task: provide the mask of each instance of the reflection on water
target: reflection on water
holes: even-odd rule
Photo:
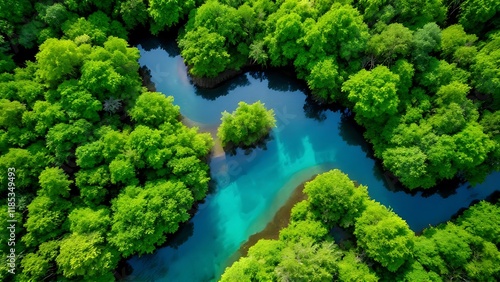
[[[251,150],[235,149],[235,154],[221,153],[211,159],[212,193],[199,205],[196,214],[182,230],[169,238],[170,245],[159,249],[152,255],[131,258],[129,262],[134,270],[128,281],[216,281],[238,249],[252,235],[262,230],[292,194],[295,188],[318,173],[337,168],[348,174],[351,179],[368,186],[371,197],[394,210],[416,231],[447,220],[462,207],[467,207],[473,200],[483,199],[499,188],[500,174],[492,174],[483,184],[470,188],[465,184],[461,185],[445,198],[440,194],[419,191],[408,193],[387,180],[376,160],[371,158],[372,153],[370,147],[362,138],[362,132],[346,111],[325,109],[306,98],[304,85],[276,71],[246,73],[218,88],[210,90],[198,89],[185,80],[185,68],[180,57],[167,54],[170,44],[158,46],[150,42],[145,42],[146,49],[140,45],[141,55],[140,64],[149,68],[157,90],[173,96],[183,115],[194,123],[212,130],[220,123],[221,112],[235,110],[239,101],[250,103],[260,100],[275,111],[278,123],[265,147]]]

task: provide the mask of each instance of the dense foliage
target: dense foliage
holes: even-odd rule
[[[47,39],[40,47],[35,62],[27,62],[26,66],[0,75],[0,168],[4,173],[10,166],[16,169],[15,183],[18,193],[18,222],[16,252],[19,256],[15,281],[65,280],[111,281],[119,260],[135,254],[151,253],[166,240],[166,234],[175,232],[181,222],[187,221],[194,203],[204,198],[208,189],[209,175],[205,159],[214,144],[209,134],[199,134],[196,128],[188,128],[180,122],[179,106],[173,106],[173,98],[154,92],[147,92],[142,86],[138,71],[139,50],[130,48],[125,40],[108,35],[108,30],[97,28],[102,34],[93,31],[91,15],[88,20],[81,18],[66,26],[64,39]],[[0,173],[0,191],[6,204],[8,174]],[[6,229],[2,229],[0,253],[3,258],[8,252]],[[6,281],[8,275],[5,262],[0,267],[0,280]],[[84,26],[92,28],[86,31],[79,30]],[[7,226],[6,218],[2,217],[3,225]]]
[[[237,109],[232,114],[225,111],[222,113],[221,124],[218,129],[217,135],[223,146],[231,145],[236,146],[250,146],[254,145],[268,135],[271,129],[275,126],[276,122],[273,109],[267,110],[262,102],[259,101],[250,105],[244,102],[239,102]]]
[[[292,210],[290,224],[279,232],[279,240],[262,239],[249,249],[247,256],[241,258],[225,270],[220,281],[378,281],[449,281],[459,279],[470,281],[498,281],[500,277],[500,253],[498,249],[500,224],[500,205],[482,201],[471,207],[455,221],[428,228],[418,237],[409,228],[406,222],[384,206],[370,199],[364,186],[356,186],[347,176],[337,169],[317,176],[305,185],[304,191],[309,198],[296,204]],[[331,229],[338,226],[347,227],[345,231],[353,233],[337,245],[331,235]],[[348,220],[350,224],[345,223],[344,214]],[[350,203],[362,201],[355,205]]]
[[[209,0],[191,13],[188,22],[179,38],[179,46],[192,75],[203,77],[213,77],[228,69],[240,69],[247,65],[255,64],[294,68],[299,78],[305,79],[315,99],[326,103],[339,102],[353,111],[358,123],[366,128],[365,138],[373,144],[375,156],[409,189],[434,187],[439,181],[459,176],[478,183],[490,172],[498,169],[500,150],[497,112],[500,108],[498,77],[499,23],[496,17],[500,4],[495,1],[444,1],[440,0],[412,1],[340,1],[311,1],[289,0],[274,1],[256,0],[239,1]]]
[[[111,281],[119,260],[134,254],[150,253],[187,218],[194,203],[206,195],[209,178],[205,158],[213,144],[211,138],[181,124],[179,111],[172,98],[143,89],[138,72],[138,50],[127,46],[128,31],[146,28],[154,34],[186,21],[177,41],[192,76],[215,77],[226,70],[239,70],[248,65],[294,68],[298,77],[306,81],[313,98],[324,103],[340,103],[353,111],[357,122],[366,129],[365,138],[373,144],[374,154],[409,189],[434,187],[439,181],[459,176],[478,183],[491,171],[500,169],[500,4],[499,0],[425,1],[241,0],[149,0],[62,1],[0,0],[0,199],[6,204],[8,175],[4,173],[10,167],[16,168],[17,205],[16,254],[20,254],[16,276],[7,275],[6,263],[0,265],[0,281],[70,280]],[[386,208],[368,199],[365,186],[357,186],[339,171],[332,171],[305,185],[309,199],[296,205],[289,227],[281,231],[279,240],[262,240],[224,274],[223,281],[330,281],[335,278],[344,281],[434,281],[464,279],[483,281],[499,280],[500,206],[484,202],[475,205],[454,222],[425,230],[421,236],[415,236],[402,219]],[[225,113],[219,135],[225,144],[249,145],[264,137],[275,124],[273,114],[259,104],[242,106],[242,115]],[[356,238],[340,247],[334,244],[328,230],[337,225],[349,230]],[[0,231],[0,256],[6,257],[8,229]],[[8,226],[6,217],[1,217],[2,226]],[[33,61],[25,60],[38,51]]]

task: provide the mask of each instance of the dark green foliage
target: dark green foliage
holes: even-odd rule
[[[221,120],[222,122],[218,130],[217,136],[221,141],[223,146],[230,144],[237,146],[249,146],[254,145],[265,137],[275,125],[276,121],[274,117],[274,111],[266,109],[263,103],[259,101],[250,105],[244,102],[240,102],[237,109],[233,113],[223,112]]]

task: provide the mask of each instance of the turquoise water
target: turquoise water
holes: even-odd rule
[[[482,184],[472,188],[464,184],[455,189],[448,189],[445,195],[417,192],[413,194],[390,187],[375,160],[369,157],[370,151],[361,134],[350,118],[343,117],[341,113],[325,110],[306,99],[306,88],[290,77],[271,71],[246,73],[215,89],[209,90],[198,89],[190,83],[185,67],[173,43],[162,45],[152,40],[140,46],[141,54],[140,64],[148,67],[158,91],[174,96],[176,104],[180,106],[182,115],[199,124],[209,132],[219,124],[222,110],[233,111],[240,100],[250,103],[260,100],[275,111],[278,125],[271,133],[271,140],[266,143],[266,148],[259,148],[249,152],[238,150],[236,155],[222,154],[212,158],[210,164],[214,184],[213,191],[200,206],[194,217],[170,241],[170,245],[159,249],[152,255],[131,258],[129,262],[135,271],[126,280],[133,281],[164,281],[189,282],[217,280],[238,248],[253,234],[262,230],[291,193],[295,187],[318,173],[337,168],[348,174],[350,178],[369,187],[369,193],[372,198],[392,208],[416,231],[447,220],[461,208],[466,207],[474,200],[485,198],[500,187],[500,173],[493,174]]]

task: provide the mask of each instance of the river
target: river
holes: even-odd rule
[[[129,262],[134,272],[124,280],[131,281],[168,281],[183,282],[216,281],[239,248],[251,235],[261,231],[290,196],[296,187],[316,174],[337,168],[348,174],[350,178],[368,187],[369,195],[374,199],[391,208],[417,233],[426,227],[446,221],[461,208],[468,207],[472,201],[485,198],[500,188],[500,173],[491,174],[483,183],[472,188],[467,184],[448,184],[438,193],[409,192],[395,187],[386,180],[378,163],[371,156],[370,147],[364,140],[359,128],[339,111],[326,110],[307,99],[305,86],[291,77],[274,70],[248,72],[214,89],[200,89],[191,84],[174,41],[163,43],[155,39],[149,39],[138,46],[141,52],[140,65],[149,67],[157,91],[173,96],[176,104],[180,106],[182,115],[208,132],[213,132],[220,122],[221,112],[235,110],[239,101],[250,103],[260,100],[275,111],[277,124],[264,148],[258,148],[249,152],[238,150],[235,155],[217,150],[210,161],[211,172],[214,183],[212,190],[191,220],[181,228],[166,247],[159,248],[154,254],[131,258]]]

